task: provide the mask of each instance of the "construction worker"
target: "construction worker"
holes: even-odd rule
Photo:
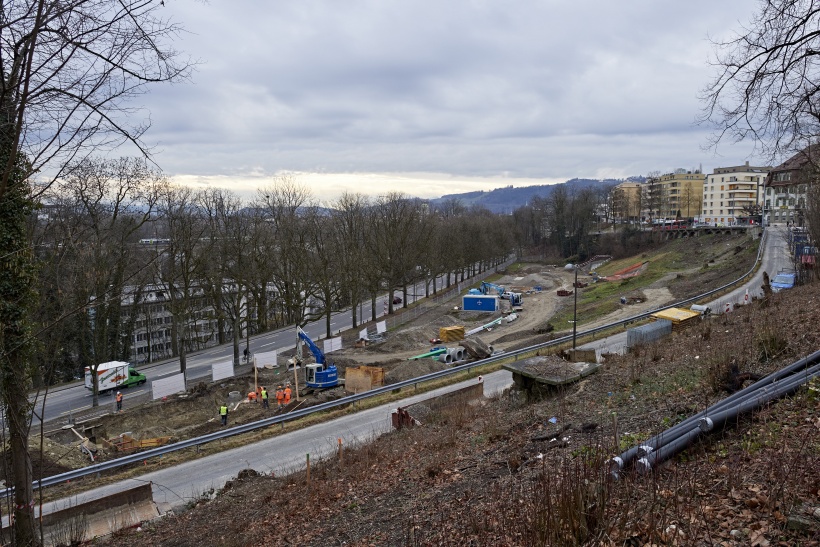
[[[261,398],[263,405],[264,408],[267,409],[269,408],[268,393],[265,387],[263,385],[261,388]]]
[[[116,404],[117,412],[121,412],[122,410],[122,405],[123,397],[122,393],[118,391],[116,395]]]
[[[224,425],[222,426],[227,425],[228,411],[228,407],[226,403],[223,403],[220,408],[219,411],[221,419],[221,424]]]
[[[291,399],[292,391],[290,385],[290,383],[288,383],[285,388],[284,391],[284,401],[285,405],[289,404]]]

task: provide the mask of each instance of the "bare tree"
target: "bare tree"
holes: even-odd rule
[[[314,282],[312,269],[311,244],[305,213],[313,205],[311,192],[287,175],[276,179],[272,185],[259,190],[256,206],[264,209],[273,232],[272,237],[266,242],[269,246],[266,250],[274,276],[271,281],[276,287],[278,293],[286,324],[297,324],[302,326],[316,317],[310,313],[308,303],[315,297],[316,287]]]
[[[235,194],[223,189],[208,189],[198,194],[197,201],[203,211],[208,227],[208,247],[200,250],[200,255],[207,254],[212,259],[197,261],[201,268],[200,286],[209,294],[220,323],[230,322],[233,346],[234,364],[239,365],[239,348],[243,327],[250,332],[248,301],[248,278],[251,262],[251,248],[254,244],[250,237],[250,214],[243,213],[240,200]]]
[[[820,134],[820,40],[820,4],[812,0],[760,0],[757,13],[752,21],[731,39],[715,43],[716,54],[713,63],[716,69],[716,77],[702,92],[704,107],[701,120],[711,122],[717,127],[710,144],[717,146],[724,138],[733,141],[752,140],[769,158],[776,158],[798,150],[815,141]]]
[[[352,310],[352,323],[354,327],[358,326],[358,321],[365,321],[364,317],[359,317],[358,310],[359,304],[363,302],[366,296],[366,282],[363,274],[370,269],[367,264],[367,255],[365,251],[366,213],[369,203],[368,199],[362,194],[344,193],[333,205],[334,212],[332,220],[334,228],[332,234],[335,240],[335,245],[341,250],[336,267],[342,278],[343,293],[347,293]]]
[[[31,205],[30,176],[37,173],[51,181],[60,176],[71,159],[83,157],[89,150],[128,141],[145,150],[141,138],[148,126],[127,105],[127,100],[141,92],[147,83],[175,80],[186,76],[189,64],[164,45],[180,30],[158,14],[164,4],[140,0],[81,0],[69,1],[21,0],[3,2],[0,24],[0,167],[0,242],[4,290],[0,292],[0,370],[2,395],[7,408],[14,494],[13,542],[17,545],[38,545],[41,541],[36,532],[34,515],[31,458],[28,447],[30,405],[26,394],[31,377],[27,326],[33,301],[31,255],[23,228]]]
[[[421,202],[398,192],[391,192],[377,199],[370,217],[368,251],[387,286],[388,294],[387,304],[389,314],[393,314],[393,291],[400,287],[404,287],[411,278],[418,262],[416,239],[421,236],[424,242],[427,237],[426,228],[422,227],[423,215]]]
[[[124,331],[122,324],[122,310],[125,288],[134,274],[135,250],[139,231],[151,215],[157,200],[157,192],[164,179],[160,173],[149,167],[143,159],[121,158],[116,160],[88,159],[71,166],[66,178],[54,188],[52,201],[57,205],[54,214],[59,216],[65,236],[60,240],[70,260],[65,262],[58,278],[52,280],[62,293],[73,296],[65,311],[83,310],[71,318],[76,326],[77,339],[65,341],[66,345],[73,347],[80,362],[88,364],[92,372],[93,386],[92,406],[98,406],[97,368],[101,362],[128,357],[130,333]]]
[[[197,205],[196,196],[190,188],[168,185],[162,190],[157,208],[165,224],[165,231],[169,238],[162,262],[158,264],[157,276],[161,281],[162,290],[172,316],[171,331],[171,342],[173,354],[179,357],[181,373],[186,374],[187,364],[187,354],[197,336],[195,313],[199,307],[203,291],[200,278],[202,270],[201,261],[210,258],[202,255],[200,245],[206,233],[207,226]]]
[[[692,218],[694,214],[700,214],[702,199],[702,194],[698,192],[694,189],[691,181],[686,181],[683,186],[680,198],[680,204],[686,214],[685,213],[686,218]]]

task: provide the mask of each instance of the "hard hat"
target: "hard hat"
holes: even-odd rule
[[[117,394],[119,395],[122,393],[118,391]]]

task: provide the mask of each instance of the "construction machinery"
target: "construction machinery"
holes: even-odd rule
[[[315,363],[305,364],[305,380],[307,388],[322,389],[336,387],[339,383],[337,367],[333,364],[328,364],[325,355],[322,351],[300,327],[297,327],[297,351],[292,361],[293,366],[302,365],[302,344],[307,345],[315,359]]]
[[[522,294],[507,290],[506,287],[485,281],[481,283],[480,293],[485,295],[489,294],[493,291],[495,291],[499,297],[510,301],[511,306],[516,307],[522,306]]]

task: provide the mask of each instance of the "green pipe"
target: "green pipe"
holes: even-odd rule
[[[445,353],[447,350],[447,348],[440,348],[429,352],[412,357],[408,358],[408,360],[414,360],[429,357],[433,357]]]

